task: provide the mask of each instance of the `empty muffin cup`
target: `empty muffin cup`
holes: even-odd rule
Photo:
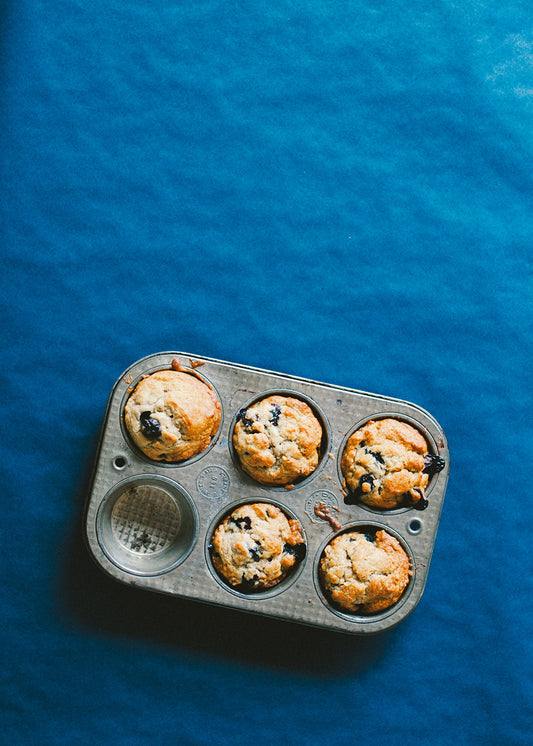
[[[97,518],[97,537],[102,550],[110,561],[125,572],[137,575],[150,576],[168,572],[184,561],[194,546],[197,535],[197,523],[196,510],[190,497],[184,489],[174,481],[158,475],[143,475],[126,479],[115,486],[105,497],[100,507]]]

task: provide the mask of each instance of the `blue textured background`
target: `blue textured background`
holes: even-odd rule
[[[530,3],[524,1],[326,2],[199,0],[189,3],[8,0],[0,5],[2,411],[2,666],[2,742],[9,744],[299,744],[532,744],[532,664],[531,435],[531,258],[533,218],[533,38]],[[142,356],[163,350],[183,350],[410,400],[429,410],[445,428],[453,457],[450,480],[426,591],[418,607],[398,628],[371,638],[353,638],[137,591],[105,577],[88,557],[81,539],[82,515],[98,434],[111,386],[126,367]]]

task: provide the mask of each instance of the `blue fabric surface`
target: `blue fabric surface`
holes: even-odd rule
[[[519,0],[468,2],[285,1],[168,3],[8,0],[1,5],[1,160],[3,513],[0,530],[3,563],[1,700],[3,711],[1,741],[11,744],[353,744],[532,744],[532,578],[530,470],[531,430],[531,298],[533,47],[530,4]],[[99,430],[111,386],[126,367],[145,355],[163,350],[181,350],[414,401],[432,413],[447,433],[452,456],[449,486],[425,593],[416,610],[396,629],[368,638],[353,638],[134,590],[105,577],[92,563],[82,542],[82,516]]]

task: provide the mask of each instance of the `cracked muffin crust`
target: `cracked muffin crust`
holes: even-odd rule
[[[220,576],[233,587],[244,592],[258,591],[270,588],[278,584],[305,554],[305,545],[300,524],[296,519],[289,519],[278,507],[268,503],[254,503],[238,506],[216,529],[211,540],[210,551],[213,565]]]
[[[124,415],[125,424],[135,444],[149,457],[158,461],[176,462],[191,458],[206,449],[216,432],[220,423],[221,411],[220,402],[215,394],[203,381],[191,374],[174,370],[160,370],[141,380],[126,403]]]
[[[355,531],[340,534],[326,546],[320,564],[320,574],[324,590],[333,603],[346,612],[361,614],[373,614],[387,609],[399,600],[408,583],[411,574],[409,558],[396,538],[384,530],[379,530],[373,535]]]
[[[443,469],[444,463],[440,457],[435,457],[428,453],[428,444],[420,432],[405,422],[389,418],[376,421],[370,421],[351,435],[342,454],[341,467],[347,487],[350,492],[346,502],[359,501],[378,509],[392,509],[406,506],[424,509],[428,503],[424,496],[430,474]]]
[[[306,403],[296,398],[278,395],[270,395],[239,412],[233,435],[233,444],[243,470],[251,477],[261,484],[273,486],[278,485],[286,485],[313,472],[318,463],[322,434],[322,426]]]

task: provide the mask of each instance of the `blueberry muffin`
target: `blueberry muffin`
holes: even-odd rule
[[[136,445],[150,458],[159,461],[177,462],[194,457],[208,446],[219,426],[221,414],[220,402],[210,387],[194,375],[174,370],[160,370],[142,379],[126,403],[124,417],[126,427]]]
[[[323,588],[330,600],[343,611],[358,614],[373,614],[383,611],[397,602],[408,584],[411,572],[409,559],[398,540],[386,531],[379,530],[372,535],[357,531],[342,533],[332,540],[326,547],[320,562],[320,575]]]
[[[313,472],[318,463],[322,434],[322,427],[309,406],[301,400],[291,397],[276,395],[271,395],[255,403],[239,412],[233,436],[233,444],[243,470],[257,482],[268,486],[286,485]]]
[[[218,573],[229,585],[243,592],[256,592],[270,588],[278,584],[305,555],[305,545],[300,524],[297,520],[288,518],[278,507],[267,503],[255,503],[238,506],[216,529],[211,540],[210,551],[213,565]]]
[[[376,421],[370,421],[351,435],[344,450],[341,461],[341,467],[349,494],[347,502],[360,501],[376,509],[385,510],[408,506],[423,509],[429,505],[424,495],[430,475],[445,467],[442,458],[429,454],[427,441],[418,430],[406,423],[395,419],[389,418]]]

